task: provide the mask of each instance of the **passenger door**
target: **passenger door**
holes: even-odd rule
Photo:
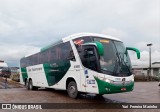
[[[81,56],[82,63],[85,68],[84,69],[85,82],[86,88],[86,92],[90,93],[94,93],[96,92],[98,87],[96,87],[96,82],[94,78],[94,76],[97,76],[97,72],[95,71],[98,71],[98,64],[97,60],[98,62],[98,57],[96,47],[92,45],[90,46],[86,45],[88,46],[83,46],[83,56]]]

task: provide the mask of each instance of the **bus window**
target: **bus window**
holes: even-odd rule
[[[49,56],[50,60],[49,58],[50,62],[54,62],[56,59],[56,52],[55,48],[51,48],[50,50],[50,54],[49,52],[50,56]]]
[[[39,64],[38,56],[40,55],[36,54],[32,56],[33,60],[33,65],[35,65]]]
[[[68,60],[69,59],[73,61],[76,61],[75,58],[73,51],[71,47],[70,42],[65,42],[67,43],[62,44],[61,49],[61,59],[64,60]]]
[[[97,64],[96,51],[95,47],[91,46],[87,46],[86,48],[84,45],[84,51],[82,63],[85,67],[90,69],[93,70],[97,71]]]
[[[78,47],[85,43],[90,42],[92,42],[93,41],[91,37],[89,36],[85,37],[81,37],[73,40],[74,43],[76,47]]]
[[[62,59],[65,60],[70,56],[70,51],[72,51],[73,52],[71,48],[71,46],[69,42],[67,42],[63,44],[62,43],[61,52],[62,50],[61,55]]]
[[[48,50],[44,51],[39,54],[39,62],[40,64],[45,63],[49,62],[48,61]]]

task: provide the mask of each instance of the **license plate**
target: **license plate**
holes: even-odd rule
[[[121,88],[121,91],[126,91],[126,88]]]

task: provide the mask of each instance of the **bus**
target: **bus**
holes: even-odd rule
[[[134,77],[132,73],[131,61],[129,56],[128,51],[129,50],[135,51],[138,59],[140,58],[140,52],[138,49],[130,47],[125,47],[123,43],[120,39],[110,36],[101,34],[89,33],[79,33],[63,38],[61,40],[51,44],[41,49],[36,53],[26,56],[20,59],[20,71],[21,73],[20,78],[21,82],[26,86],[28,90],[35,90],[41,87],[48,88],[52,88],[62,90],[66,90],[70,98],[77,98],[80,93],[92,93],[98,95],[110,94],[133,91],[134,85]]]
[[[7,64],[7,63],[2,60],[0,60],[0,77],[5,77],[9,78],[11,74],[11,71]]]

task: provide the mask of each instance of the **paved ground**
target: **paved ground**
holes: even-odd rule
[[[16,86],[19,88],[15,88],[15,86],[14,84],[14,88],[6,89],[0,89],[0,102],[3,103],[119,103],[123,102],[132,103],[160,103],[160,87],[159,87],[157,82],[136,82],[134,91],[126,93],[111,94],[105,95],[101,98],[98,98],[93,95],[80,95],[82,96],[78,99],[70,99],[65,91],[49,90],[44,89],[40,89],[37,91],[29,91],[24,88],[21,87],[23,86]],[[91,112],[98,112],[102,111],[107,112],[103,109],[90,109],[92,110],[84,109],[79,110],[73,109],[74,110],[70,109],[64,110],[59,109],[57,110],[44,110],[48,112],[59,111],[57,112],[61,111],[70,112],[68,111],[77,112],[81,112],[79,111],[86,112],[84,111]],[[109,109],[111,110],[107,110],[107,111],[118,112],[136,112],[139,110],[131,110]],[[139,111],[148,112],[160,112],[160,110],[141,110]],[[37,112],[42,112],[39,110],[37,110]],[[24,110],[29,112],[31,112],[28,110]],[[11,84],[10,82],[9,86]],[[14,111],[17,112],[17,111],[18,110]]]
[[[135,85],[134,90],[132,92],[124,93],[112,94],[108,95],[104,95],[104,98],[106,98],[122,102],[133,103],[160,103],[160,86],[158,86],[158,82],[136,82]]]
[[[21,88],[24,87],[17,82],[13,81],[8,78],[7,79],[2,77],[0,77],[0,89],[11,88]],[[6,84],[6,82],[7,82],[7,83]]]

